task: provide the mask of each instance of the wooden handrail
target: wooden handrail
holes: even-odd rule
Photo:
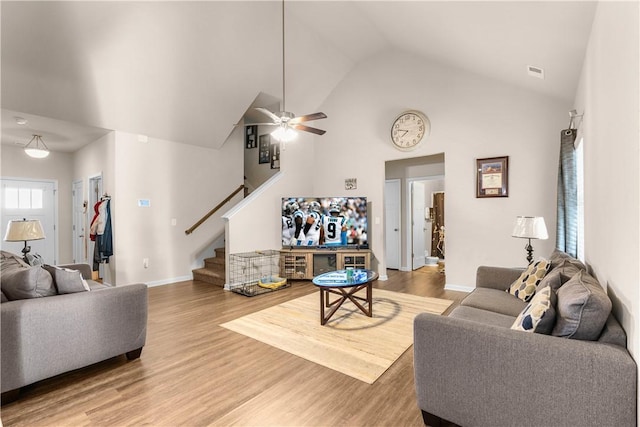
[[[186,230],[185,229],[185,234],[188,235],[192,233],[196,229],[225,204],[239,192],[245,188],[245,185],[241,185],[235,190],[227,197],[215,207],[206,214],[192,226]]]

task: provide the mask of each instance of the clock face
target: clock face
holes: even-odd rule
[[[402,150],[410,150],[416,148],[422,140],[430,131],[430,123],[427,117],[419,111],[407,111],[398,116],[393,123],[391,130],[391,140],[395,147]]]

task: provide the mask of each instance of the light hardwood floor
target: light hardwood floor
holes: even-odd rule
[[[415,401],[412,346],[374,384],[370,385],[223,328],[220,324],[252,312],[318,291],[309,281],[294,281],[291,288],[255,297],[245,297],[202,282],[188,281],[149,289],[149,312],[147,342],[140,359],[129,362],[122,356],[26,387],[18,401],[2,406],[1,417],[3,426],[75,426],[79,425],[108,426],[142,425],[161,426],[249,425],[259,426],[422,426],[423,422]],[[375,287],[412,294],[455,300],[454,306],[464,297],[464,293],[444,290],[444,276],[431,267],[412,272],[388,271],[389,280],[376,282]]]

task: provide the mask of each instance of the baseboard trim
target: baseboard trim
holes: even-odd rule
[[[469,293],[473,291],[475,287],[466,286],[462,285],[450,284],[445,284],[444,290],[459,291]]]
[[[160,286],[179,282],[188,281],[193,279],[193,275],[188,275],[186,276],[182,276],[174,278],[166,279],[155,281],[146,282],[147,286],[150,287]]]

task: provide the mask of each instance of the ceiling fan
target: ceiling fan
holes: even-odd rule
[[[301,123],[327,118],[326,114],[320,112],[299,116],[297,116],[293,113],[286,111],[285,105],[285,9],[284,0],[282,0],[282,111],[277,112],[273,112],[266,108],[259,107],[254,108],[270,118],[273,122],[261,123],[248,123],[244,125],[255,125],[278,126],[278,128],[270,134],[277,140],[282,141],[289,141],[296,137],[296,133],[292,129],[308,132],[319,135],[323,135],[326,131],[305,125]]]

